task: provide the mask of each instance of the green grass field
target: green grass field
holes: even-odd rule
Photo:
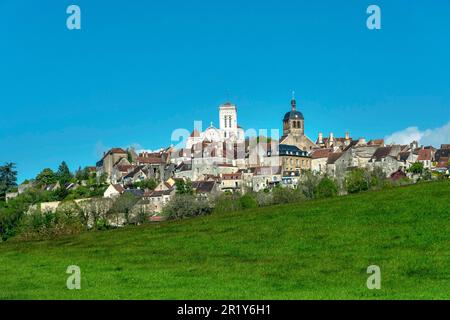
[[[239,212],[121,229],[103,232],[92,232],[53,241],[29,242],[8,242],[0,244],[0,299],[450,299],[450,182],[434,182],[350,196],[263,208]],[[67,290],[66,285],[66,267],[77,264],[81,269],[81,290]],[[381,290],[370,290],[365,286],[368,275],[366,270],[369,265],[378,265],[381,269]]]

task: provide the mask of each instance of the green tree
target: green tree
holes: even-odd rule
[[[419,162],[414,162],[408,170],[408,172],[410,172],[414,174],[422,174],[424,167],[423,163]]]
[[[18,187],[17,186],[17,171],[15,170],[16,166],[14,163],[5,163],[5,165],[1,166],[0,167],[0,199],[4,199],[7,192],[12,188]]]
[[[44,185],[48,185],[53,184],[57,181],[57,177],[53,170],[49,168],[44,168],[36,177],[36,181],[37,181],[39,185],[43,186]]]
[[[309,199],[313,199],[315,195],[315,191],[320,180],[319,176],[314,174],[311,170],[306,170],[303,174],[302,180],[300,185],[299,186],[299,190],[301,190],[304,195]]]
[[[187,194],[192,195],[193,193],[192,182],[189,180],[185,181],[182,179],[178,179],[175,181],[176,193],[179,194]]]
[[[212,206],[209,200],[204,198],[198,198],[193,195],[189,194],[175,194],[168,203],[164,206],[163,210],[163,214],[170,218],[175,219],[183,218],[209,214],[212,210]]]
[[[355,193],[368,190],[370,187],[370,174],[368,174],[367,170],[366,170],[362,168],[356,168],[347,173],[347,175],[345,181],[346,188],[349,194],[350,193]]]
[[[66,162],[64,160],[59,166],[57,173],[56,172],[57,179],[60,183],[62,187],[63,186],[68,183],[72,180],[73,176]]]
[[[90,176],[89,173],[89,171],[87,167],[83,168],[83,170],[80,166],[79,168],[76,172],[75,176],[76,180],[80,183],[83,181],[88,181]]]
[[[131,193],[125,192],[117,198],[111,208],[110,213],[111,213],[115,216],[117,220],[117,224],[119,224],[119,217],[123,214],[125,219],[128,224],[129,220],[129,216],[131,211],[133,207],[139,200],[140,199]]]
[[[153,190],[156,188],[157,184],[156,180],[152,178],[151,178],[140,181],[139,181],[133,184],[134,187],[136,188]]]
[[[315,193],[316,197],[319,198],[335,197],[338,193],[338,187],[335,181],[328,177],[326,176],[322,178],[317,186]]]
[[[250,193],[246,193],[239,198],[240,207],[244,209],[247,209],[254,208],[258,207],[258,203],[254,196]]]

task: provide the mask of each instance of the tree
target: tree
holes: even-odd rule
[[[151,178],[140,181],[139,181],[133,184],[134,187],[136,188],[153,190],[156,188],[157,184],[156,180],[152,178]]]
[[[117,223],[118,226],[120,223],[119,219],[121,214],[123,214],[126,222],[128,223],[129,221],[129,215],[134,205],[138,202],[139,198],[134,195],[131,193],[126,192],[119,196],[112,206],[110,213],[112,213],[116,219]]]
[[[89,171],[87,167],[86,166],[83,170],[80,166],[79,168],[76,172],[75,176],[76,180],[80,183],[83,181],[88,181],[89,179]]]
[[[71,173],[67,164],[64,160],[60,165],[56,174],[57,178],[57,179],[60,183],[62,187],[63,186],[70,182],[72,180],[73,176]]]
[[[273,204],[282,204],[299,202],[305,199],[305,196],[303,192],[299,189],[294,189],[286,187],[277,186],[272,190],[273,200]]]
[[[362,168],[356,168],[347,173],[347,176],[345,182],[346,188],[349,193],[355,193],[368,190],[370,187],[370,176],[366,170]]]
[[[299,185],[299,188],[308,199],[313,199],[315,195],[315,191],[319,182],[320,177],[316,175],[310,170],[304,172],[304,174],[302,178],[301,185]]]
[[[15,170],[16,166],[14,163],[6,163],[4,164],[6,165],[0,166],[0,199],[4,199],[5,196],[8,191],[12,188],[17,187],[17,171]]]
[[[177,179],[175,183],[176,191],[177,194],[187,194],[192,195],[193,193],[192,182],[189,180],[185,181],[181,179]]]
[[[408,170],[408,172],[410,172],[414,174],[422,174],[424,167],[423,163],[419,162],[414,162]]]
[[[48,185],[56,183],[57,179],[57,177],[53,170],[49,168],[45,168],[37,175],[36,180],[37,181],[39,185],[44,186],[44,185]]]
[[[188,194],[175,194],[168,203],[164,206],[163,210],[163,214],[170,218],[175,219],[183,218],[209,214],[212,210],[212,206],[209,200],[201,197],[197,199],[195,196]]]
[[[330,178],[326,176],[321,179],[321,180],[317,186],[315,193],[316,197],[319,198],[335,197],[338,193],[338,187],[335,181]]]
[[[258,203],[254,196],[250,193],[246,193],[239,198],[239,203],[241,207],[241,208],[246,209],[254,208],[258,207]]]

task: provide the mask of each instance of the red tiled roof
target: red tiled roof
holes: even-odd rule
[[[116,184],[112,186],[117,190],[115,191],[118,191],[119,193],[123,193],[125,190],[122,185],[118,184]]]
[[[368,145],[384,145],[384,139],[372,139],[374,140],[370,140],[368,143]]]
[[[326,158],[328,157],[331,152],[332,154],[332,149],[315,149],[317,150],[313,150],[310,156],[311,156],[312,159]]]
[[[162,158],[156,157],[137,157],[137,161],[138,163],[149,164],[159,164],[164,163],[164,160]]]
[[[431,160],[431,149],[421,149],[420,151],[419,149],[418,160],[419,161]]]
[[[242,173],[240,172],[236,172],[238,173],[226,174],[222,174],[222,179],[225,180],[240,180],[242,176]]]
[[[191,134],[190,137],[200,137],[200,134],[198,130],[196,129],[194,129]]]

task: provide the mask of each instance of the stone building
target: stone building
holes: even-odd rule
[[[304,130],[305,129],[304,122],[304,117],[302,113],[296,109],[296,101],[294,96],[291,101],[291,110],[287,112],[284,116],[283,121],[283,135],[279,141],[280,144],[291,145],[295,146],[304,151],[309,151],[318,146],[315,143],[305,135]]]

